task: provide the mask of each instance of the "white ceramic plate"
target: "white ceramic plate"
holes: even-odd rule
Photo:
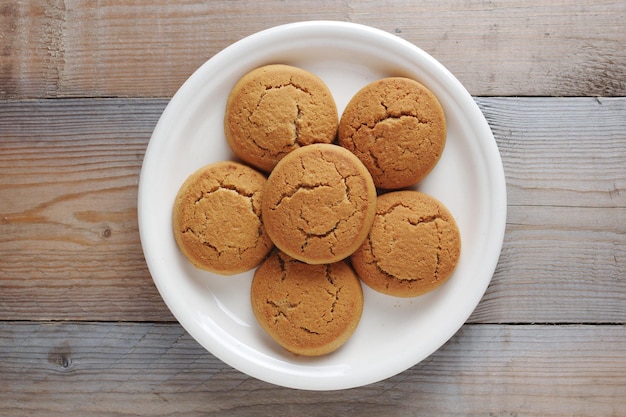
[[[332,390],[356,387],[388,378],[413,366],[441,347],[464,323],[478,304],[490,281],[500,253],[505,228],[506,206],[505,180],[500,156],[490,128],[471,96],[453,75],[433,58],[417,47],[391,34],[365,26],[339,22],[314,21],[284,25],[256,33],[226,48],[204,64],[186,81],[167,106],[154,130],[145,155],[139,185],[138,212],[141,241],[148,266],[158,290],[176,318],[197,341],[215,356],[231,366],[256,378],[287,387],[315,390]],[[315,73],[327,83],[335,98],[340,114],[354,93],[369,82],[388,76],[404,76],[416,79],[431,89],[441,102],[447,118],[448,134],[446,147],[438,165],[416,188],[440,199],[456,217],[462,236],[462,254],[453,276],[440,288],[426,295],[410,299],[400,299],[376,293],[364,285],[365,304],[361,322],[351,339],[335,353],[315,358],[298,357],[287,352],[273,342],[256,323],[249,302],[249,290],[253,272],[230,277],[219,276],[195,269],[179,252],[171,231],[172,205],[178,189],[187,176],[203,165],[233,157],[226,143],[223,128],[224,107],[230,90],[238,79],[253,68],[269,63],[283,63],[298,66]]]

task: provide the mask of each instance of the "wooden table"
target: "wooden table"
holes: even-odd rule
[[[0,10],[0,416],[98,416],[195,414],[296,416],[325,415],[625,416],[626,410],[626,3],[622,1],[450,1],[325,2],[307,0],[217,1],[35,1],[1,1]],[[491,285],[466,325],[436,353],[405,372],[382,382],[351,390],[324,392],[295,391],[256,380],[222,363],[193,340],[174,319],[157,292],[143,258],[138,233],[136,206],[138,176],[149,137],[168,100],[195,69],[224,47],[256,31],[287,22],[317,19],[352,21],[382,29],[417,44],[449,68],[469,90],[489,121],[502,156],[507,180],[508,219],[504,246]]]

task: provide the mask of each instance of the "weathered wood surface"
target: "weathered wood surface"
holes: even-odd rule
[[[323,2],[308,0],[284,1],[277,0],[249,1],[162,1],[151,2],[113,0],[100,2],[47,0],[43,2],[30,0],[25,2],[3,1],[0,5],[0,98],[111,97],[170,97],[193,71],[217,52],[245,36],[276,25],[304,20],[338,20],[366,24],[395,34],[419,46],[447,66],[474,95],[591,96],[624,96],[626,91],[626,4],[622,1],[593,1],[541,2],[534,0],[512,1],[473,1],[431,2],[420,0]]]
[[[495,135],[502,158],[507,182],[508,207],[505,240],[497,269],[489,289],[470,320],[480,322],[515,322],[517,317],[522,322],[571,322],[575,323],[616,322],[623,323],[626,319],[626,160],[626,99],[501,98],[493,99],[477,99]]]
[[[626,35],[626,3],[622,1],[475,1],[427,2],[422,0],[315,2],[310,0],[214,1],[168,1],[0,0],[0,416],[98,416],[140,415],[313,415],[626,416]],[[192,72],[223,48],[252,33],[280,24],[317,18],[367,24],[395,34],[419,46],[447,66],[474,95],[494,132],[504,163],[509,204],[505,242],[493,280],[478,308],[454,338],[425,361],[390,379],[358,389],[333,392],[298,392],[264,383],[232,369],[204,350],[174,321],[151,280],[140,247],[136,214],[137,182],[145,149],[155,124],[169,99]]]
[[[142,160],[150,135],[167,101],[161,100],[100,100],[69,100],[0,102],[0,234],[0,318],[5,319],[33,319],[155,320],[172,319],[153,284],[145,263],[139,239],[137,220],[137,187]]]
[[[119,320],[124,321],[173,320],[152,282],[140,247],[136,214],[137,183],[145,147],[166,101],[142,99],[70,99],[66,100],[0,101],[0,320]],[[518,322],[612,323],[626,321],[626,99],[562,98],[481,98],[477,100],[492,127],[502,154],[507,179],[509,204],[506,237],[498,268],[486,295],[470,321],[487,323]]]
[[[91,415],[106,416],[149,415],[291,416],[419,416],[423,415],[456,416],[624,416],[626,412],[626,331],[625,326],[466,325],[442,348],[426,360],[403,373],[387,380],[347,391],[304,392],[278,387],[247,376],[225,365],[203,349],[177,324],[37,323],[5,323],[0,323],[0,414],[7,416],[41,415],[66,417]]]

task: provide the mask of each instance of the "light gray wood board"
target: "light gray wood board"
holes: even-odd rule
[[[117,0],[95,5],[85,1],[65,2],[56,0],[7,2],[0,9],[0,35],[2,50],[0,61],[0,98],[113,97],[171,97],[184,81],[209,58],[245,36],[277,25],[306,20],[337,20],[369,25],[401,37],[428,52],[454,73],[473,95],[508,96],[624,96],[626,91],[626,32],[624,24],[626,5],[623,1],[588,1],[548,2],[536,0],[509,2],[469,2],[461,0],[438,2],[403,0],[380,2],[345,1],[337,2],[264,0],[255,2],[233,1],[129,2]]]
[[[279,387],[247,376],[224,364],[201,347],[178,324],[96,323],[37,323],[1,322],[0,328],[0,413],[4,416],[42,415],[71,417],[95,414],[100,416],[143,415],[204,415],[210,413],[226,416],[308,416],[312,415],[399,416],[437,415],[456,416],[572,416],[620,416],[626,414],[626,331],[625,326],[547,325],[466,325],[443,347],[421,363],[396,376],[361,388],[326,392],[298,391]]]
[[[517,316],[533,322],[587,322],[606,321],[624,322],[626,318],[626,173],[626,100],[622,98],[526,98],[476,98],[493,131],[502,157],[507,185],[508,207],[505,240],[497,269],[490,287],[470,320],[490,322],[497,317],[502,321],[513,322]],[[528,315],[529,305],[542,313]],[[614,295],[606,298],[601,294],[606,289]]]
[[[143,156],[152,130],[168,100],[156,99],[69,99],[0,101],[0,318],[6,320],[44,320],[48,319],[156,321],[173,320],[151,280],[140,245],[136,215],[137,184]],[[476,98],[493,131],[503,159],[509,203],[506,236],[499,263],[491,285],[470,321],[477,322],[522,322],[621,323],[626,315],[626,98]]]

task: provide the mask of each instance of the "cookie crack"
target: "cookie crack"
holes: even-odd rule
[[[443,220],[443,217],[440,212],[435,212],[437,213],[421,216],[417,220],[409,219],[406,220],[412,225],[416,225],[424,223],[429,223],[433,222],[437,220]],[[396,208],[401,207],[413,211],[413,207],[402,202],[396,202],[387,208],[386,210],[377,212],[377,216],[386,216],[392,213]]]
[[[301,227],[297,227],[302,233],[308,237],[315,237],[320,238],[327,237],[335,231],[340,223],[346,219],[339,219],[326,231],[321,233],[317,233],[311,232],[306,230]],[[311,221],[305,217],[301,210],[298,216],[308,225],[306,226],[310,225]]]
[[[300,135],[302,114],[302,110],[299,104],[297,102],[296,104],[297,113],[293,122],[294,130],[294,136],[292,139],[294,144],[299,144],[299,140]]]
[[[222,182],[218,185],[209,190],[202,193],[199,197],[194,200],[194,204],[197,205],[204,199],[210,195],[221,190],[235,191],[240,196],[248,199],[250,211],[256,216],[259,216],[259,210],[255,210],[254,201],[255,191],[248,192],[233,184],[226,184]],[[258,237],[263,236],[264,232],[262,222],[259,222],[259,226],[257,227],[257,239],[255,239],[253,246],[241,247],[237,245],[231,245],[225,244],[224,247],[228,249],[236,249],[240,258],[246,251],[256,249],[260,241]],[[189,227],[182,233],[191,233],[202,245],[212,248],[218,255],[218,257],[222,256],[224,250],[220,250],[208,240],[203,237],[202,234]],[[205,214],[205,223],[208,224],[208,220]],[[241,174],[237,176],[241,178]]]
[[[182,230],[182,234],[189,234],[193,235],[196,240],[202,245],[211,249],[215,252],[216,252],[219,258],[222,255],[223,251],[222,251],[217,247],[203,237],[200,233],[196,232],[193,228],[189,227],[187,227],[183,232]]]
[[[369,149],[369,155],[373,164],[374,164],[375,168],[379,170],[380,171],[384,171],[384,170],[380,163],[378,158],[371,147]],[[375,141],[379,140],[377,139],[379,138],[375,138]]]
[[[302,92],[306,93],[308,95],[312,95],[308,88],[307,88],[304,86],[299,84],[293,80],[293,77],[290,77],[289,82],[282,85],[283,87],[286,86],[291,86]]]
[[[333,185],[326,183],[321,182],[316,184],[300,184],[290,192],[282,193],[278,198],[278,202],[270,209],[274,210],[278,209],[284,202],[289,200],[295,196],[299,192],[303,190],[314,190],[319,188],[330,187]]]
[[[336,233],[339,223],[344,220],[338,220],[335,224],[330,230],[324,233],[312,233],[299,227],[297,228],[304,236],[304,241],[300,248],[303,253],[305,252],[307,247],[309,246],[310,240],[315,239],[323,239],[332,235],[336,238]],[[332,245],[328,247],[329,252],[333,255],[335,255],[335,251]]]
[[[268,93],[273,90],[278,90],[282,89],[286,87],[292,87],[299,91],[303,92],[309,96],[312,96],[312,93],[304,86],[300,85],[293,81],[293,78],[290,77],[289,81],[285,83],[281,83],[274,85],[265,85],[262,93],[261,93],[253,111],[250,112],[253,114],[255,110],[259,108],[263,100]],[[249,118],[252,116],[250,115]]]
[[[200,240],[203,246],[204,246],[208,247],[216,252],[218,256],[218,258],[222,256],[223,252],[209,242],[204,240]],[[198,237],[197,235],[194,236]]]
[[[281,282],[283,282],[285,281],[287,276],[286,265],[285,258],[284,260],[279,251],[277,258],[279,263],[281,275],[281,279],[280,277]]]
[[[408,118],[416,119],[419,124],[429,124],[429,121],[423,120],[416,115],[409,113],[402,113],[398,115],[390,115],[388,114],[383,117],[375,119],[371,123],[365,122],[361,123],[357,126],[353,126],[355,133],[359,132],[361,129],[366,128],[370,130],[374,130],[378,124],[382,123],[389,120],[400,120]]]
[[[364,198],[359,194],[353,191],[348,182],[349,179],[357,177],[357,179],[361,175],[350,173],[342,173],[338,168],[334,161],[325,159],[323,154],[321,155],[321,159],[328,163],[332,165],[340,179],[341,182],[344,187],[344,195],[347,201],[356,208],[357,203],[353,201],[353,197],[357,197],[362,201]],[[331,206],[337,206],[343,202],[339,200]]]
[[[279,90],[285,87],[291,86],[299,90],[309,94],[305,89],[303,89],[291,82],[291,78],[290,81],[286,83],[282,84],[272,85],[265,85],[263,90],[260,95],[254,107],[250,113],[252,113],[248,117],[249,121],[252,116],[256,110],[258,110],[265,97],[270,91],[275,90]],[[258,126],[259,125],[251,121],[253,123]]]
[[[332,303],[330,307],[330,317],[326,321],[328,324],[334,320],[334,315],[336,306],[339,301],[339,294],[341,290],[341,287],[336,285],[334,281],[331,273],[331,269],[330,265],[326,265],[325,273],[327,282],[328,281],[335,291],[326,290],[329,295],[333,297]]]
[[[435,254],[436,261],[435,265],[434,274],[435,281],[439,280],[439,269],[441,265],[441,261],[440,254],[443,250],[442,245],[442,232],[440,231],[438,223],[435,222],[435,227],[437,231],[437,250]]]
[[[275,150],[268,147],[264,147],[258,142],[254,136],[248,136],[248,138],[257,148],[266,153],[268,153],[272,154],[276,152]],[[287,145],[283,147],[283,152],[287,152],[288,151],[292,148],[295,143],[295,142],[292,143]],[[258,127],[258,124],[255,123],[251,121],[256,126]]]
[[[220,249],[209,241],[203,238],[201,234],[197,233],[192,229],[188,228],[182,234],[190,233],[198,240],[200,244],[210,249],[216,253],[218,258],[219,258],[225,254],[225,250]],[[253,246],[242,248],[236,245],[231,245],[227,244],[223,247],[228,250],[236,250],[239,257],[243,257],[244,253],[248,251],[256,248],[258,244],[256,242]]]
[[[257,248],[259,244],[263,244],[262,240],[258,238],[259,237],[263,235],[263,231],[262,226],[257,227],[257,238],[254,244],[251,246],[246,247],[242,248],[238,246],[228,246],[228,247],[233,249],[237,249],[240,258],[243,257],[246,252],[253,250]]]
[[[265,85],[253,109],[248,109],[249,114],[247,117],[248,122],[252,125],[259,128],[264,126],[264,122],[258,122],[254,120],[254,115],[269,92],[273,90],[279,90],[288,87],[292,87],[304,93],[309,96],[313,94],[305,87],[295,82],[290,78],[288,82],[275,85]],[[291,142],[283,146],[281,150],[277,150],[264,146],[254,137],[249,135],[248,138],[258,149],[268,153],[285,153],[293,150],[294,146],[299,145],[298,139],[300,136],[300,121],[302,118],[303,113],[300,104],[297,102],[295,103],[297,112],[295,119],[293,120],[294,132]]]
[[[433,274],[436,282],[438,278],[441,261],[440,253],[443,251],[442,242],[441,240],[442,236],[437,220],[445,221],[440,213],[439,212],[426,216],[422,216],[417,219],[407,219],[407,222],[412,226],[417,226],[421,224],[425,224],[434,223],[437,233],[437,244],[435,256],[435,267]],[[380,264],[378,259],[375,255],[371,262],[367,263],[374,265],[375,268],[389,280],[405,281],[405,279],[401,279],[384,269]],[[411,209],[411,207],[401,202],[397,202],[391,206],[385,211],[381,213],[377,213],[384,216],[390,214],[395,208],[400,207]],[[372,252],[375,251],[371,236],[368,236],[367,241]],[[420,281],[420,278],[414,278],[412,279],[408,279],[408,281]],[[387,289],[390,284],[386,284]]]
[[[255,193],[253,192],[246,192],[246,191],[239,188],[235,185],[233,184],[222,184],[219,189],[222,189],[234,191],[241,196],[249,198],[253,197]]]
[[[310,329],[304,326],[300,326],[299,328],[303,331],[310,334],[316,335],[320,335],[320,333],[316,331]]]
[[[385,112],[388,118],[392,118],[401,116],[406,115],[418,118],[419,121],[419,114],[414,114],[416,113],[415,109],[411,110],[402,109],[398,112],[394,112],[389,110],[389,106],[386,104],[385,97],[381,97],[380,105],[385,109]],[[408,101],[413,101],[415,102],[420,101],[414,98],[410,98],[411,93],[405,90],[402,97],[397,97],[393,98],[394,103]],[[420,119],[420,123],[428,123],[426,122],[422,122]]]
[[[211,194],[216,192],[220,190],[229,190],[234,191],[241,196],[251,199],[254,197],[255,193],[254,191],[248,192],[234,184],[226,184],[222,181],[219,185],[212,188],[203,192],[199,197],[194,200],[194,203],[197,204],[207,197]]]
[[[211,192],[215,192],[220,189],[234,191],[239,195],[248,199],[250,204],[250,209],[255,215],[259,215],[259,210],[254,208],[254,199],[257,193],[258,192],[252,191],[248,191],[248,192],[241,188],[236,186],[235,184],[225,184],[222,182],[219,187]],[[207,195],[211,193],[207,193]],[[241,177],[241,175],[238,176]]]
[[[438,226],[437,225],[436,221],[442,219],[441,215],[437,214],[433,215],[422,217],[416,220],[408,219],[408,223],[414,226],[416,226],[420,224],[426,224],[435,222],[435,226]]]
[[[334,287],[335,285],[331,273],[331,269],[329,264],[325,265],[325,277],[328,282]]]
[[[376,119],[371,123],[364,122],[354,128],[354,133],[349,138],[353,150],[360,149],[356,142],[355,137],[362,129],[366,129],[370,131],[374,131],[378,124],[390,120],[401,120],[407,118],[411,118],[416,119],[419,124],[429,124],[429,122],[421,120],[418,116],[408,113],[406,114],[401,114],[397,116],[393,115],[387,115],[379,119]],[[384,171],[391,168],[384,168],[381,163],[378,156],[375,154],[373,146],[367,146],[368,149],[367,153],[374,168],[380,171]],[[384,136],[374,136],[373,137],[374,144],[382,140],[387,140]],[[403,147],[402,153],[408,152],[414,155],[418,155],[418,152]],[[426,135],[423,139],[427,141],[431,146],[433,145],[431,135]],[[392,168],[397,171],[403,171],[413,169],[408,167],[403,169]]]
[[[320,153],[320,159],[326,163],[332,166],[335,171],[340,178],[346,177],[352,177],[358,175],[353,172],[357,169],[356,168],[352,169],[348,169],[345,173],[340,171],[335,160],[331,159],[327,159],[325,154],[324,153]]]
[[[208,190],[204,191],[194,200],[194,204],[196,205],[198,204],[205,198],[209,195],[215,192],[221,188],[221,184],[219,185],[214,187]]]
[[[312,239],[323,239],[333,235],[336,239],[337,230],[340,228],[342,223],[348,222],[354,215],[354,211],[351,212],[337,219],[326,231],[314,233],[302,227],[297,227],[297,229],[304,237],[304,241],[300,248],[303,253]],[[338,200],[329,206],[331,208],[338,206],[346,201],[356,210],[358,203],[350,198],[350,193],[346,192],[344,196],[346,200]],[[311,220],[305,216],[301,209],[299,212],[299,217],[307,226],[311,226]],[[335,256],[335,251],[333,247],[329,245],[328,249],[331,254]],[[350,188],[345,183],[345,179],[343,179],[346,189]]]
[[[270,299],[266,299],[266,303],[276,311],[273,315],[274,323],[275,325],[281,317],[289,321],[289,311],[295,309],[299,308],[302,302],[291,302],[286,299],[278,302]]]
[[[367,262],[368,264],[373,265],[376,269],[380,273],[386,277],[388,281],[394,279],[392,280],[396,280],[396,277],[391,274],[381,267],[379,263],[377,256],[373,256],[373,258],[371,262]],[[371,236],[368,235],[367,240],[368,245],[370,248],[373,255],[375,245],[374,245],[372,241]],[[386,285],[387,289],[389,285],[389,283],[388,282]]]

